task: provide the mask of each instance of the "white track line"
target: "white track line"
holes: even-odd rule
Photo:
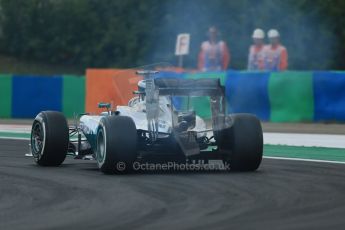
[[[0,137],[0,139],[15,140],[30,140],[30,138],[26,138],[22,137],[24,138],[20,137]]]
[[[318,147],[339,148],[345,148],[345,135],[318,134],[310,134],[290,133],[264,133],[264,144],[281,145],[295,146],[314,147]]]
[[[320,163],[324,163],[341,164],[345,164],[345,162],[339,161],[320,160],[314,159],[297,158],[280,157],[273,157],[269,156],[265,156],[262,158],[268,159],[285,160],[296,161],[313,162]]]
[[[30,133],[31,131],[31,126],[27,125],[14,125],[0,124],[0,132],[4,132],[21,133]]]

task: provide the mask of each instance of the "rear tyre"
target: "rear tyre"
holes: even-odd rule
[[[263,137],[262,128],[260,122],[256,116],[249,114],[236,114],[230,116],[233,125],[229,128],[225,129],[220,132],[220,138],[218,141],[218,146],[221,151],[225,152],[225,156],[224,163],[229,163],[231,170],[238,171],[253,171],[257,170],[260,165],[262,160],[263,150]]]
[[[130,117],[122,116],[108,116],[101,119],[97,134],[97,145],[96,156],[97,164],[99,168],[102,172],[106,174],[121,173],[127,173],[133,170],[133,164],[137,157],[137,132],[136,127],[134,121]]]
[[[31,150],[35,161],[38,165],[45,166],[58,166],[62,164],[66,157],[68,148],[69,140],[69,130],[68,125],[66,119],[62,113],[54,111],[43,111],[38,114],[34,120],[32,127],[31,136]]]

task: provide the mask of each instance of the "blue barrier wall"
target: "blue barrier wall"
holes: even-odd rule
[[[333,72],[315,72],[313,75],[314,97],[314,121],[345,121],[345,73]]]
[[[252,113],[257,115],[261,120],[279,122],[291,122],[336,121],[345,122],[345,72],[334,72],[330,71],[324,72],[277,72],[273,73],[263,72],[250,72],[229,71],[204,74],[197,74],[162,72],[157,77],[168,77],[189,78],[210,77],[214,78],[219,75],[225,87],[228,104],[228,112],[233,113]],[[0,75],[0,106],[0,117],[25,118],[32,118],[42,110],[56,110],[64,112],[70,117],[74,109],[71,105],[83,105],[76,108],[77,112],[83,112],[85,101],[85,81],[83,77],[73,76],[73,80],[66,76],[36,76]],[[206,107],[208,103],[208,98],[203,98],[199,101],[191,101],[193,108],[205,117],[210,116],[210,112]],[[174,103],[178,108],[183,104],[183,100],[175,98]],[[73,96],[78,89],[78,97]]]
[[[262,120],[266,120],[266,121],[270,119],[270,105],[268,93],[268,83],[270,75],[269,73],[257,73],[241,72],[229,71],[226,80],[226,93],[228,104],[228,109],[229,113],[251,113],[255,114]]]
[[[12,95],[12,118],[18,118],[33,117],[41,111],[44,110],[53,110],[62,111],[62,78],[53,76],[48,77],[40,76],[13,76],[12,82],[13,86]]]

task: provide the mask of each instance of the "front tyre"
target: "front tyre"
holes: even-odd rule
[[[32,127],[31,134],[31,150],[35,161],[38,165],[45,166],[60,166],[66,157],[68,149],[69,139],[69,130],[68,125],[66,119],[62,113],[54,111],[43,111],[38,114],[34,120]]]
[[[134,121],[130,117],[122,116],[108,116],[102,118],[97,132],[97,145],[96,156],[97,164],[99,168],[102,172],[106,174],[121,173],[126,173],[130,172],[133,168],[133,164],[137,157],[137,132],[136,127]]]

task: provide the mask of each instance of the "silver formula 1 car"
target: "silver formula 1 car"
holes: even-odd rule
[[[253,171],[258,168],[262,160],[263,144],[263,136],[260,121],[252,114],[237,114],[227,115],[226,105],[225,90],[218,79],[197,79],[159,78],[156,71],[138,71],[137,74],[142,75],[144,79],[138,83],[138,91],[132,92],[137,95],[130,100],[127,106],[118,106],[113,110],[108,103],[99,103],[99,108],[104,108],[105,112],[98,115],[82,114],[76,124],[68,126],[66,119],[62,113],[53,111],[44,111],[39,113],[33,121],[31,136],[31,152],[38,165],[47,166],[57,166],[62,164],[68,154],[80,158],[91,156],[95,159],[100,170],[106,174],[130,172],[134,162],[146,159],[174,159],[182,162],[191,159],[220,159],[231,166],[231,170],[244,171]],[[208,97],[210,102],[211,118],[207,120],[200,118],[190,104],[191,97]],[[115,166],[119,163],[123,163],[127,167],[120,170]]]

